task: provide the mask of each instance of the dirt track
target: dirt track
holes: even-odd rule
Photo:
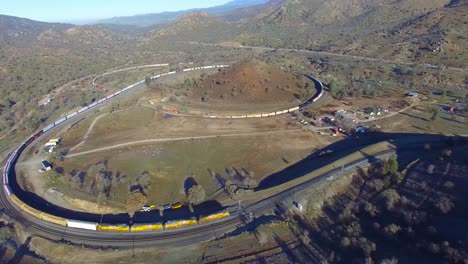
[[[98,148],[91,150],[76,153],[67,155],[65,158],[69,158],[88,154],[103,151],[134,145],[141,144],[152,143],[165,142],[180,141],[194,139],[205,139],[221,137],[227,137],[250,136],[263,135],[267,134],[284,133],[297,131],[301,131],[304,129],[290,129],[288,130],[284,130],[270,131],[260,132],[242,133],[226,134],[218,135],[196,136],[187,137],[167,138],[151,139],[135,141],[123,143],[118,144],[106,147]]]

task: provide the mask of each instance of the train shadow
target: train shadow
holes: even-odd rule
[[[467,140],[463,137],[453,137],[436,134],[397,133],[390,133],[376,132],[374,133],[369,133],[363,136],[357,137],[347,137],[324,148],[314,152],[302,160],[264,178],[253,191],[259,191],[274,187],[306,175],[322,167],[333,163],[355,152],[359,152],[364,147],[386,140],[393,145],[398,156],[399,151],[406,149],[409,147],[415,147],[413,143],[418,142],[422,143],[416,147],[423,151],[424,141],[429,142],[444,142],[448,145],[451,140]],[[371,162],[376,158],[371,155],[364,155]]]
[[[31,207],[45,213],[60,217],[82,221],[90,222],[111,224],[138,223],[145,223],[164,222],[174,220],[193,218],[197,218],[223,210],[223,206],[218,202],[214,200],[206,201],[198,205],[193,205],[193,211],[190,210],[188,205],[185,205],[177,209],[164,210],[162,214],[159,210],[155,210],[148,212],[137,212],[132,219],[127,213],[113,214],[99,214],[76,211],[59,206],[51,203],[34,193],[22,189],[16,180],[16,176],[14,170],[11,170],[9,182],[12,190],[19,199]]]
[[[358,138],[346,138],[309,155],[308,157],[276,173],[272,174],[261,181],[255,191],[267,189],[284,183],[303,176],[323,166],[327,165],[352,153],[358,151],[364,147],[383,140],[391,140],[397,151],[409,147],[408,143],[413,138],[417,138],[419,142],[441,142],[448,145],[453,144],[461,139],[465,143],[467,138],[461,137],[451,137],[440,135],[395,133],[374,133]],[[146,223],[163,222],[172,220],[193,218],[211,214],[225,209],[220,203],[215,200],[210,200],[195,206],[194,204],[192,212],[186,205],[178,209],[165,210],[162,215],[158,210],[147,212],[137,212],[132,220],[127,213],[113,214],[98,214],[75,211],[50,203],[43,198],[31,192],[23,190],[19,185],[16,179],[16,172],[10,169],[9,176],[9,184],[15,195],[22,201],[33,208],[41,211],[45,213],[68,219],[99,223],[119,224],[132,222],[137,223]],[[247,230],[256,222],[247,224]],[[420,151],[424,151],[424,147],[421,144]],[[375,157],[367,156],[370,161]]]

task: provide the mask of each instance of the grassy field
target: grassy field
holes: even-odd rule
[[[263,136],[196,140],[190,140],[141,146],[128,147],[106,152],[101,152],[65,159],[64,163],[57,163],[68,171],[73,169],[86,171],[91,165],[101,161],[107,161],[108,170],[114,173],[118,171],[123,175],[127,175],[128,183],[132,184],[141,172],[148,171],[151,176],[151,187],[148,199],[153,203],[177,202],[184,199],[184,180],[188,177],[192,177],[200,184],[204,186],[208,197],[216,191],[219,187],[216,181],[210,174],[210,170],[226,177],[226,169],[246,170],[258,180],[303,158],[311,152],[317,144],[314,140],[315,135],[305,132],[292,132],[283,134]],[[128,191],[128,184],[122,184],[111,191],[110,198],[120,202],[125,202]],[[58,183],[59,190],[64,182]]]
[[[401,131],[420,133],[434,133],[458,135],[466,135],[468,131],[468,125],[464,116],[449,113],[441,109],[440,112],[439,117],[434,120],[431,119],[432,115],[431,111],[433,107],[436,107],[440,109],[440,106],[429,106],[421,105],[422,106],[417,106],[409,110],[388,118],[381,121],[376,121],[375,123],[382,125],[383,131],[394,132],[403,132]]]

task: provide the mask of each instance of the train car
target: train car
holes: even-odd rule
[[[81,113],[85,111],[90,107],[86,106],[82,108],[77,111],[77,113]]]
[[[178,209],[182,208],[183,204],[182,206],[182,203],[178,202],[176,203],[171,205],[171,209]]]
[[[230,216],[230,214],[227,210],[223,210],[223,211],[213,214],[205,216],[199,218],[199,223],[204,223],[221,219],[226,218]]]
[[[168,72],[167,75],[171,75],[176,73],[176,71],[170,71],[172,72]]]
[[[206,66],[203,68],[208,69],[210,69],[216,67],[214,66]]]
[[[115,94],[110,94],[112,95],[109,95],[105,98],[108,99],[109,99],[115,96]]]
[[[10,198],[16,206],[26,213],[32,215],[37,218],[40,219],[41,219],[41,214],[42,212],[38,210],[31,207],[23,202],[15,195],[11,195]]]
[[[299,106],[298,106],[296,107],[295,107],[288,109],[288,112],[293,112],[299,110]]]
[[[68,119],[75,116],[76,114],[77,116],[77,112],[74,112],[66,116],[67,118]]]
[[[59,217],[42,212],[41,215],[40,219],[44,221],[52,223],[63,226],[67,226],[67,219],[60,217]]]
[[[175,220],[166,222],[165,227],[165,229],[171,229],[195,225],[197,224],[197,222],[196,218],[190,218],[192,219],[180,220]]]
[[[49,124],[49,125],[45,127],[42,131],[45,132],[49,130],[54,127],[54,124]]]
[[[135,224],[130,227],[131,232],[141,232],[148,231],[163,230],[163,224],[161,223],[151,223],[149,224]]]
[[[120,94],[121,92],[121,90],[118,91],[113,94],[116,96]]]
[[[257,114],[253,116],[256,118],[262,117],[262,115],[261,114]]]
[[[12,194],[12,193],[8,184],[4,184],[3,187],[4,185],[4,190],[7,195],[7,196],[11,196]]]
[[[123,232],[129,232],[130,230],[130,229],[129,225],[125,224],[112,225],[110,224],[98,224],[97,226],[97,230],[102,231],[106,231]]]
[[[97,229],[98,224],[97,223],[81,221],[76,220],[72,220],[68,219],[67,222],[67,227],[77,228],[81,229],[92,230],[96,231]]]
[[[99,103],[96,101],[88,105],[89,108],[91,108],[97,105]]]
[[[24,203],[15,195],[14,194],[9,196],[12,202],[19,208],[21,208],[21,207]]]
[[[55,127],[56,126],[60,124],[66,120],[66,117],[64,117],[54,122]]]
[[[106,98],[102,98],[98,100],[97,103],[99,104],[107,100]]]

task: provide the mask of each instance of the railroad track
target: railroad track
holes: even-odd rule
[[[21,152],[30,144],[44,136],[45,132],[53,131],[56,126],[71,122],[75,116],[90,113],[87,110],[97,105],[95,104],[82,109],[69,117],[54,122],[53,126],[49,126],[35,134],[18,148],[12,155],[10,167],[6,166],[4,178],[4,191],[0,193],[0,201],[4,208],[4,212],[11,217],[12,221],[23,226],[33,235],[56,241],[80,245],[86,245],[96,247],[127,248],[131,247],[166,246],[181,246],[208,240],[234,230],[238,227],[244,225],[243,214],[259,215],[271,213],[279,203],[284,203],[292,194],[299,193],[316,184],[326,180],[329,176],[338,176],[342,173],[341,169],[333,169],[313,179],[272,196],[240,210],[231,210],[231,216],[217,221],[169,230],[160,230],[152,232],[107,232],[73,228],[43,221],[27,213],[12,203],[9,196],[15,192],[9,188],[19,188],[14,174],[14,165]],[[351,171],[361,166],[366,166],[370,163],[366,157],[344,165],[344,171]],[[72,217],[71,213],[75,216],[79,213],[61,208],[50,208],[48,204],[41,208],[54,215],[54,211],[62,213],[61,217]],[[106,104],[116,96],[144,82],[142,81],[108,96],[98,104]],[[374,158],[384,158],[394,154],[393,150],[375,154]],[[31,197],[23,196],[23,202],[32,204],[42,202],[34,199],[27,201]],[[87,218],[97,219],[102,218],[102,215],[85,214]],[[317,96],[303,104],[309,106]],[[82,219],[77,220],[87,221]]]

